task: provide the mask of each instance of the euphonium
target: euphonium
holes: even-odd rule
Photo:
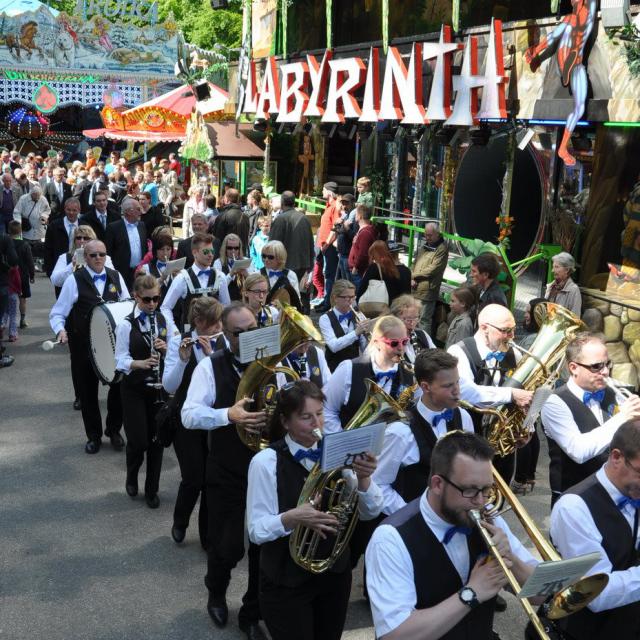
[[[548,302],[540,304],[537,309],[543,307],[540,329],[534,342],[505,382],[504,386],[513,387],[533,391],[543,386],[550,387],[559,375],[565,359],[566,346],[577,332],[585,328],[581,320],[568,310],[560,305]],[[489,411],[482,409],[481,412],[492,413],[495,419],[491,420],[485,435],[499,456],[506,456],[515,450],[518,441],[526,440],[529,435],[528,428],[523,425],[527,413],[514,404],[504,408]]]
[[[556,594],[550,593],[551,598],[542,607],[542,617],[547,620],[546,626],[525,598],[520,601],[541,640],[550,640],[549,631],[554,628],[550,621],[557,620],[577,612],[586,606],[601,593],[608,583],[608,575],[600,573],[580,579]],[[531,541],[538,551],[543,561],[557,561],[561,559],[552,545],[546,540],[520,502],[510,489],[508,484],[494,468],[493,470],[495,498],[500,505],[507,503],[520,522]],[[520,586],[512,572],[508,569],[488,532],[480,523],[482,518],[490,519],[498,514],[499,507],[494,505],[491,509],[485,509],[482,515],[479,511],[471,510],[470,515],[492,554],[503,570],[515,594],[520,591]]]
[[[275,305],[280,309],[281,350],[278,355],[258,359],[251,363],[241,377],[236,396],[236,402],[247,396],[254,400],[251,410],[257,412],[268,408],[272,403],[277,390],[275,384],[267,384],[279,372],[284,373],[294,380],[300,379],[297,373],[289,367],[277,366],[281,360],[303,343],[312,341],[323,343],[322,336],[309,317],[305,316],[289,305],[277,301]],[[254,451],[259,451],[269,446],[268,440],[261,435],[248,434],[243,425],[237,423],[236,428],[241,441],[248,447]]]
[[[334,537],[328,536],[327,540],[323,540],[318,532],[301,525],[296,526],[290,537],[289,546],[291,557],[298,565],[314,574],[319,574],[329,569],[346,549],[358,520],[357,498],[357,490],[351,490],[342,476],[342,468],[323,473],[319,461],[312,469],[307,478],[298,501],[298,506],[314,501],[320,496],[319,510],[334,514],[338,521],[338,530]],[[349,430],[380,422],[390,422],[407,419],[403,409],[373,381],[366,379],[366,399],[343,430]]]

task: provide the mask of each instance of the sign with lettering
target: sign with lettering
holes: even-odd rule
[[[2,73],[5,78],[9,80],[36,80],[64,82],[74,82],[86,84],[91,84],[97,82],[99,79],[92,75],[55,74],[46,73],[28,72],[9,70],[3,70]]]
[[[491,26],[484,68],[481,75],[478,66],[478,37],[469,35],[464,43],[453,42],[451,27],[442,26],[439,42],[415,42],[407,58],[395,47],[390,47],[382,70],[379,48],[371,47],[366,61],[359,57],[334,58],[332,50],[327,50],[320,61],[314,55],[307,55],[305,61],[290,62],[277,66],[275,57],[268,58],[259,84],[256,60],[252,61],[246,83],[242,113],[254,113],[257,120],[275,115],[278,123],[298,123],[302,117],[320,117],[322,122],[339,123],[351,118],[362,122],[375,122],[385,120],[398,120],[402,123],[419,125],[439,121],[447,125],[471,126],[481,119],[507,118],[505,93],[508,77],[505,73],[501,22],[495,19]],[[433,74],[429,96],[423,96],[423,68],[425,61],[431,65]],[[458,74],[453,74],[453,55],[462,52],[462,64]]]
[[[111,20],[118,18],[123,19],[137,19],[154,25],[158,20],[158,7],[157,2],[149,2],[146,0],[77,0],[75,13],[82,16],[84,20],[94,15],[100,15]]]

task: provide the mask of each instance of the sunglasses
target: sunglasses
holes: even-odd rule
[[[239,251],[240,249],[240,247],[238,246],[231,247],[230,246],[226,247],[226,249],[227,252],[234,251]]]
[[[91,253],[87,255],[92,258],[96,258],[99,257],[103,258],[107,256],[107,253],[103,252],[99,252],[95,253]]]
[[[139,296],[140,300],[144,303],[147,304],[154,303],[158,303],[160,300],[161,296],[160,295],[157,295],[153,296]]]
[[[577,362],[574,363],[588,370],[593,373],[598,373],[604,369],[611,369],[612,364],[611,360],[607,360],[609,361],[589,364],[585,364]]]
[[[76,235],[75,238],[75,240],[90,240],[91,238],[87,236]]]
[[[205,249],[201,249],[202,253],[205,255],[214,255],[214,253],[215,253],[213,249],[209,249],[207,248]]]
[[[489,323],[485,323],[489,326],[493,328],[498,331],[504,335],[515,335],[516,328],[514,327],[501,328],[496,326]]]
[[[263,261],[264,259],[275,260],[275,255],[271,254],[262,254]]]
[[[388,346],[392,348],[396,348],[400,346],[400,345],[404,347],[409,343],[409,338],[397,339],[391,339],[384,337],[378,339],[383,342]]]

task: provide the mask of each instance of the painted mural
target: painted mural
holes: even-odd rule
[[[173,75],[175,61],[177,57],[177,25],[171,15],[164,23],[136,23],[120,19],[113,21],[98,13],[84,19],[81,15],[69,15],[52,11],[42,4],[36,11],[29,11],[14,15],[0,12],[0,68],[53,69],[115,71],[122,73],[149,75]]]

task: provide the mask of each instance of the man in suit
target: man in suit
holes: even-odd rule
[[[240,193],[235,189],[228,189],[224,197],[224,202],[225,206],[220,210],[220,214],[215,220],[213,228],[213,234],[221,243],[229,233],[234,233],[240,237],[244,250],[247,251],[249,236],[249,232],[250,222],[248,216],[245,215],[240,207]]]
[[[176,258],[186,257],[185,269],[190,268],[193,264],[194,260],[192,252],[191,242],[193,235],[178,242]],[[207,220],[205,215],[200,213],[194,213],[191,219],[191,226],[194,234],[199,233],[207,233]],[[214,236],[213,240],[214,260],[219,257],[220,245],[220,240]]]
[[[51,208],[51,215],[50,217],[52,221],[63,217],[65,201],[72,196],[72,188],[64,181],[65,173],[64,169],[60,168],[55,168],[53,176],[53,181],[46,185],[44,190],[44,194]]]
[[[126,284],[130,289],[134,279],[134,270],[146,252],[146,242],[147,238],[145,225],[140,220],[142,210],[138,201],[127,197],[123,202],[122,207],[123,220],[111,223],[106,227],[105,242],[108,254],[111,258],[116,270],[123,275]]]
[[[44,269],[48,277],[50,278],[57,260],[61,254],[66,253],[70,250],[73,234],[78,225],[78,218],[80,214],[80,204],[79,199],[73,197],[66,200],[64,206],[64,216],[55,220],[48,225],[45,236],[44,249]],[[56,288],[56,298],[59,293],[59,288]]]
[[[98,239],[104,242],[106,234],[106,229],[109,224],[119,221],[121,217],[118,211],[110,209],[108,205],[108,192],[102,191],[95,195],[94,206],[88,209],[87,213],[83,214],[80,218],[80,223],[88,225],[94,230]]]

